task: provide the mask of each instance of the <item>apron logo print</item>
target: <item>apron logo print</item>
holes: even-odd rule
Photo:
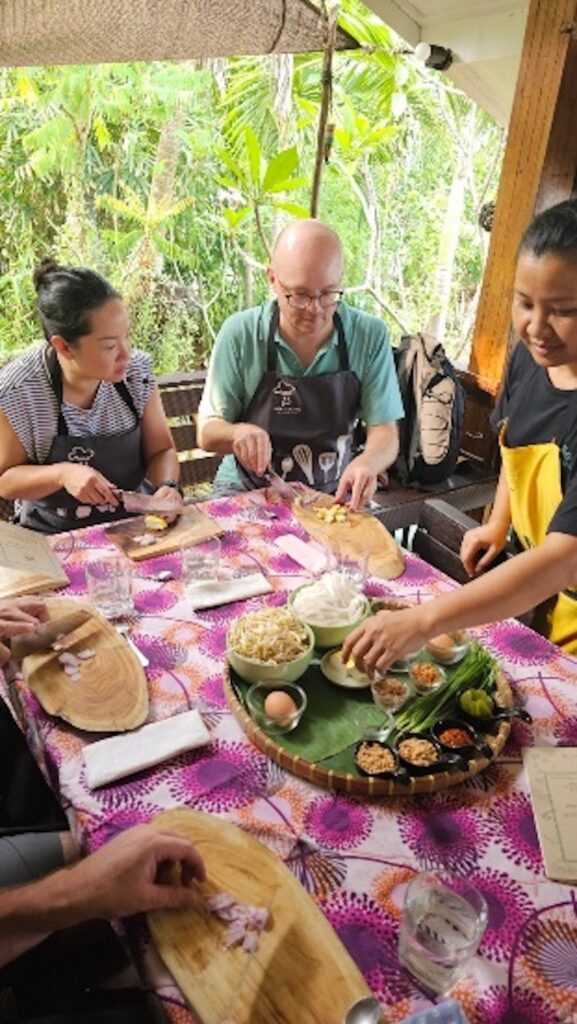
[[[68,461],[85,465],[90,463],[95,454],[95,450],[88,448],[84,448],[80,446],[74,446],[70,451],[68,455]]]
[[[275,385],[272,392],[275,397],[273,404],[273,409],[275,413],[286,415],[300,414],[302,411],[299,395],[296,386],[282,379]]]

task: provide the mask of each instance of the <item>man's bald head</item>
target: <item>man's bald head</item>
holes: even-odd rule
[[[343,264],[342,247],[337,232],[316,219],[294,220],[281,231],[277,238],[272,252],[271,267],[273,274],[290,287],[317,287],[312,278],[316,279],[319,267],[325,267],[330,278],[323,287],[339,284],[342,276]]]

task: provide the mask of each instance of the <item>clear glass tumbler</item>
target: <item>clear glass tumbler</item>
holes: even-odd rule
[[[134,611],[132,592],[132,564],[126,557],[119,553],[104,552],[96,558],[90,560],[86,565],[86,581],[89,599],[99,613],[108,619],[112,619],[131,615]]]
[[[443,993],[450,989],[463,971],[468,960],[475,954],[487,923],[487,906],[482,894],[463,878],[444,871],[418,873],[407,886],[399,939],[399,960],[425,987],[436,993]]]
[[[218,579],[221,550],[220,540],[216,537],[192,546],[182,549],[182,577],[185,585],[193,584],[198,581],[205,580],[213,581]]]

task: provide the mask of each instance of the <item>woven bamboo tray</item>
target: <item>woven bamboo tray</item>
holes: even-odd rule
[[[407,784],[395,780],[363,776],[359,773],[340,772],[307,760],[281,746],[283,737],[272,737],[259,727],[247,712],[243,702],[238,697],[233,684],[230,667],[226,666],[224,676],[224,691],[234,716],[247,736],[260,751],[287,771],[324,789],[342,791],[355,797],[410,796],[420,793],[435,792],[461,783],[483,771],[502,750],[510,733],[510,720],[502,720],[495,735],[486,735],[485,740],[493,750],[493,759],[480,755],[469,760],[467,771],[452,770],[411,777]],[[506,708],[513,707],[513,695],[504,675],[499,671],[497,675],[497,691],[500,704]],[[335,700],[338,700],[339,692],[335,686]]]

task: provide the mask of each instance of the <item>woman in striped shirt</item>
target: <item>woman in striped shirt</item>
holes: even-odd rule
[[[178,487],[178,460],[147,353],[131,350],[127,312],[119,295],[97,272],[82,268],[61,267],[46,259],[34,274],[40,318],[47,343],[10,362],[0,373],[0,496],[17,501],[20,524],[49,534],[126,516],[119,491],[139,489],[157,493],[160,498],[173,497],[176,513],[182,507]]]

